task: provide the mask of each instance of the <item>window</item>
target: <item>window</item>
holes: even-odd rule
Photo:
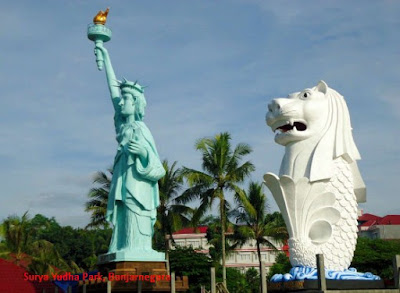
[[[251,260],[251,256],[250,253],[244,253],[246,254],[241,254],[240,256],[240,260],[243,261],[249,261]]]
[[[185,245],[184,240],[175,240],[176,246],[184,246]]]
[[[235,262],[236,261],[236,257],[235,253],[233,253],[228,256],[227,261],[231,262]]]
[[[191,247],[196,248],[200,246],[200,241],[198,240],[191,240],[187,242],[188,246],[193,246]]]
[[[269,261],[273,263],[274,261],[275,263],[276,255],[276,254],[270,254]]]

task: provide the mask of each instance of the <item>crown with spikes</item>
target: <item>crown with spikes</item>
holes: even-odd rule
[[[133,82],[132,81],[128,81],[124,76],[122,81],[117,80],[119,88],[121,89],[121,92],[124,88],[128,88],[133,89],[141,93],[144,93],[144,88],[146,88],[146,86],[143,86],[139,85],[137,81]]]

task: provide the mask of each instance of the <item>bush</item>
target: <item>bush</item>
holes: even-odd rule
[[[186,248],[178,247],[174,250],[171,250],[169,255],[170,265],[171,271],[175,271],[177,276],[188,276],[190,290],[189,288],[188,292],[200,292],[201,285],[205,285],[209,291],[211,279],[210,275],[211,261],[205,254],[195,252],[192,247]]]
[[[285,253],[279,253],[276,258],[276,260],[275,262],[270,269],[267,277],[268,281],[272,276],[276,274],[284,274],[289,272],[292,267],[289,259],[286,255]]]
[[[379,276],[384,279],[393,279],[393,275],[392,262],[395,255],[400,255],[400,241],[392,240],[373,239],[363,238],[358,238],[357,244],[353,260],[351,266],[355,268],[361,272],[370,272],[374,274]]]

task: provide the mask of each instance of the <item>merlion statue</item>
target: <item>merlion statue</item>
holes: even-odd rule
[[[106,219],[113,224],[113,232],[108,254],[108,260],[115,261],[161,261],[165,260],[165,254],[152,250],[152,239],[159,201],[158,180],[166,174],[159,157],[154,140],[149,130],[143,121],[145,113],[146,101],[143,87],[136,82],[132,82],[125,79],[121,82],[117,80],[111,62],[109,54],[102,41],[95,41],[95,52],[97,57],[101,56],[99,69],[105,68],[107,81],[112,103],[115,111],[114,122],[118,146],[113,167],[113,173],[108,200]],[[98,31],[103,32],[103,27],[92,29],[97,35],[93,39],[98,36]]]
[[[326,270],[345,273],[352,261],[357,239],[357,202],[366,202],[366,190],[356,162],[361,158],[353,139],[348,109],[344,99],[339,93],[328,87],[324,81],[320,81],[315,87],[291,94],[286,98],[275,98],[268,106],[266,122],[276,134],[275,142],[286,147],[280,170],[279,177],[271,173],[264,174],[264,182],[271,191],[284,218],[289,234],[289,250],[291,263],[296,269],[286,278],[297,278],[292,275],[298,272],[303,276],[316,266],[316,254],[324,254]],[[356,273],[359,280],[361,273]]]

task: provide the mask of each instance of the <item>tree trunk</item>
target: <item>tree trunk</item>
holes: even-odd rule
[[[259,266],[260,282],[260,289],[262,289],[262,278],[261,280],[262,276],[261,274],[262,268],[261,252],[260,249],[260,242],[257,240],[256,239],[257,251],[259,262]]]
[[[221,191],[220,210],[221,224],[221,228],[222,252],[222,263],[223,281],[225,288],[227,288],[226,279],[226,269],[225,265],[226,261],[225,256],[225,224],[226,226],[225,219],[224,202],[224,198]]]
[[[170,270],[169,255],[169,238],[166,237],[169,235],[165,234],[164,233],[165,249],[165,256],[167,263],[167,272],[168,276],[170,274]]]

